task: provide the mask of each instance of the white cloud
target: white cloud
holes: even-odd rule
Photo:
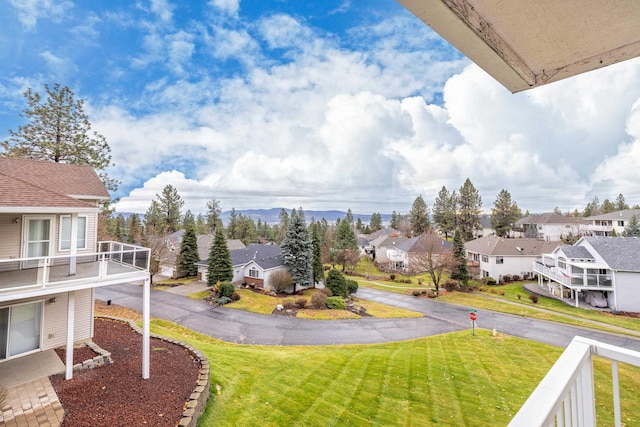
[[[167,0],[151,0],[151,11],[164,23],[171,23],[173,16],[173,8]]]
[[[213,7],[229,15],[233,16],[237,16],[239,8],[240,0],[211,0],[208,4]]]
[[[299,46],[301,40],[308,40],[311,33],[309,29],[305,28],[295,19],[289,15],[279,14],[262,19],[259,24],[260,32],[271,48],[295,48]]]
[[[30,30],[36,26],[38,19],[50,19],[57,22],[74,6],[73,2],[65,0],[10,0],[11,5],[18,10],[18,17],[25,29]]]

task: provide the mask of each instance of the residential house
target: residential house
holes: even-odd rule
[[[277,245],[251,244],[244,248],[230,251],[233,273],[232,282],[237,284],[242,283],[260,289],[268,289],[270,276],[275,272],[280,271],[289,271],[289,267],[285,265],[281,253],[281,247]],[[198,274],[199,280],[206,282],[208,265],[207,260],[203,260],[198,263]]]
[[[545,213],[543,214],[531,215],[521,219],[516,222],[512,235],[515,237],[524,237],[541,239],[549,241],[559,241],[570,236],[579,237],[588,234],[588,223],[585,219],[578,217],[569,217],[552,213]]]
[[[629,221],[634,214],[640,222],[640,209],[628,209],[584,218],[588,223],[587,227],[591,235],[596,236],[614,236],[612,235],[622,236]]]
[[[474,230],[474,237],[479,238],[484,236],[495,235],[495,231],[493,229],[491,223],[491,215],[480,215],[479,218],[481,228]]]
[[[490,277],[499,280],[508,275],[512,276],[529,277],[533,276],[532,262],[543,254],[550,252],[562,243],[555,241],[547,241],[529,238],[503,238],[495,236],[486,236],[465,243],[465,248],[469,264],[479,268],[479,277]]]
[[[390,236],[403,236],[403,233],[391,227],[385,227],[367,235],[361,235],[362,241],[359,237],[358,243],[361,248],[361,252],[364,251],[364,253],[369,255],[375,259],[375,245],[385,240],[383,239]]]
[[[0,363],[9,363],[14,359],[38,353],[52,352],[54,348],[66,346],[66,378],[72,378],[74,342],[89,340],[93,335],[94,291],[96,287],[127,283],[144,284],[143,331],[143,378],[149,377],[149,250],[138,246],[114,242],[99,242],[97,238],[99,203],[111,197],[92,167],[58,163],[0,157]]]
[[[394,267],[408,272],[415,273],[423,272],[429,269],[428,262],[439,263],[438,258],[441,258],[451,253],[452,243],[433,233],[424,232],[418,236],[403,241],[388,251],[389,257],[395,260]]]
[[[398,232],[387,235],[383,235],[370,242],[372,249],[373,260],[378,264],[392,263],[392,267],[402,260],[396,252],[397,245],[408,239],[402,233]]]
[[[640,312],[640,293],[638,287],[640,280],[640,238],[634,237],[583,237],[572,246],[562,245],[549,253],[545,253],[533,263],[533,269],[538,273],[540,286],[545,284],[552,291],[557,291],[559,296],[573,298],[578,306],[580,299],[601,295],[605,298],[607,307],[622,311]]]
[[[186,277],[187,273],[178,266],[178,256],[180,251],[182,240],[185,230],[182,229],[163,237],[163,244],[159,245],[157,251],[160,259],[158,273],[162,276],[174,279]],[[212,244],[215,236],[211,234],[197,236],[197,243],[199,259],[207,259]],[[245,247],[241,240],[237,239],[228,239],[226,242],[229,250],[239,249]]]

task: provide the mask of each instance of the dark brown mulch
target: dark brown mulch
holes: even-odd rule
[[[82,347],[73,349],[73,365],[79,364],[87,360],[99,355],[86,345]],[[59,357],[63,362],[66,362],[66,348],[62,347],[60,348],[56,348],[55,351]]]
[[[201,365],[183,347],[155,338],[151,339],[150,379],[142,380],[142,337],[127,324],[111,320],[97,318],[95,322],[95,334],[93,341],[105,350],[110,351],[113,361],[112,365],[76,372],[71,380],[65,380],[63,375],[57,375],[50,378],[66,414],[63,425],[67,427],[86,426],[175,426],[181,418],[185,404],[196,386]]]

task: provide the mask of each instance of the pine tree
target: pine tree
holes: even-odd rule
[[[46,99],[42,99],[41,95],[30,88],[23,94],[28,106],[20,116],[29,120],[28,124],[18,127],[17,131],[9,130],[10,138],[0,143],[4,151],[3,156],[27,158],[53,162],[89,165],[95,168],[109,192],[117,190],[119,182],[109,178],[105,170],[113,165],[111,161],[111,150],[104,136],[92,131],[90,122],[84,110],[84,100],[77,99],[69,87],[56,84],[51,88],[45,83]]]
[[[208,258],[207,281],[208,286],[213,287],[218,281],[223,282],[230,282],[233,278],[233,272],[230,253],[225,240],[224,234],[222,229],[218,228],[215,234],[214,241],[210,249]]]
[[[187,210],[182,221],[182,225],[185,230],[188,226],[192,226],[195,230],[196,225],[195,221],[195,217],[193,215],[190,210]]]
[[[445,239],[448,239],[449,235],[453,233],[456,227],[456,220],[457,198],[456,192],[449,193],[445,186],[443,186],[434,202],[433,211],[433,221],[437,224],[440,231],[445,235]]]
[[[289,227],[289,223],[290,219],[287,211],[282,207],[279,216],[280,221],[279,224],[278,234],[276,237],[278,245],[283,241],[287,231]]]
[[[410,219],[411,231],[413,236],[417,236],[421,234],[429,229],[431,225],[429,215],[430,214],[429,209],[426,203],[420,194],[414,201],[410,213]]]
[[[187,276],[192,277],[197,275],[198,268],[196,264],[200,259],[197,244],[197,239],[195,231],[195,221],[186,222],[186,220],[185,231],[182,238],[178,260],[178,264],[181,270],[186,271]]]
[[[222,221],[220,216],[222,211],[220,205],[220,200],[212,200],[207,202],[207,209],[206,220],[208,232],[214,234],[217,228],[222,226]]]
[[[614,212],[616,209],[616,207],[609,199],[605,199],[602,204],[601,209],[602,213],[607,213]]]
[[[184,203],[179,194],[176,188],[169,184],[170,185],[165,186],[161,195],[157,194],[156,196],[158,200],[158,205],[164,220],[164,232],[168,233],[172,233],[179,230],[181,227],[181,208],[183,207]]]
[[[252,242],[256,241],[257,230],[253,219],[245,215],[239,214],[235,229],[236,230],[235,234],[237,239],[239,239],[246,245]]]
[[[236,208],[232,207],[229,217],[229,223],[227,229],[227,237],[230,239],[237,239],[238,214],[235,209]]]
[[[311,236],[312,236],[313,268],[312,266],[313,278],[313,283],[315,284],[324,281],[324,270],[322,261],[321,250],[321,242],[320,227],[318,223],[313,224]]]
[[[480,196],[468,177],[459,191],[458,204],[459,209],[458,214],[457,224],[463,239],[466,241],[473,240],[475,231],[482,229],[480,222],[479,216],[482,205]]]
[[[502,237],[507,237],[509,233],[520,216],[520,210],[515,202],[512,201],[510,193],[506,190],[502,189],[495,200],[494,207],[492,209],[491,222],[491,226],[495,231],[497,236]]]
[[[369,226],[371,230],[371,232],[379,231],[382,227],[382,218],[380,213],[373,213],[370,218],[370,221]]]
[[[626,236],[635,237],[640,237],[640,221],[639,223],[638,218],[635,214],[631,216],[631,217],[625,228],[625,234]]]
[[[153,200],[151,203],[144,216],[145,234],[146,236],[155,235],[160,235],[163,231],[165,224],[164,217],[162,214],[159,204],[157,200]]]
[[[137,214],[133,214],[130,219],[130,223],[128,232],[127,237],[127,242],[133,244],[139,244],[141,240],[141,235],[140,224],[139,219]]]
[[[346,214],[345,219],[353,229],[354,226],[354,217],[350,208],[349,208]]]
[[[629,209],[629,205],[626,202],[624,196],[620,193],[617,197],[615,203],[615,210],[617,211]]]
[[[390,223],[390,227],[394,229],[398,229],[399,228],[399,224],[401,217],[397,214],[395,210],[394,210],[391,215]]]
[[[294,209],[291,214],[289,226],[281,246],[281,253],[285,265],[289,266],[291,275],[293,279],[293,292],[296,293],[296,285],[307,287],[313,284],[313,246],[305,222],[304,212],[301,207],[298,212]]]
[[[359,258],[358,245],[357,237],[347,221],[341,221],[336,230],[335,241],[332,250],[335,256],[336,261],[342,264],[342,271],[345,271],[347,264],[356,264]]]
[[[453,244],[453,251],[454,265],[451,274],[451,278],[458,281],[461,285],[466,287],[470,278],[463,239],[460,231],[456,230],[454,235]]]

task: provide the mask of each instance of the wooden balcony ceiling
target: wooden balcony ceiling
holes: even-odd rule
[[[512,92],[516,92],[539,86],[639,56],[640,52],[640,2],[629,0],[607,0],[593,1],[561,0],[398,0],[403,5],[445,39]]]

